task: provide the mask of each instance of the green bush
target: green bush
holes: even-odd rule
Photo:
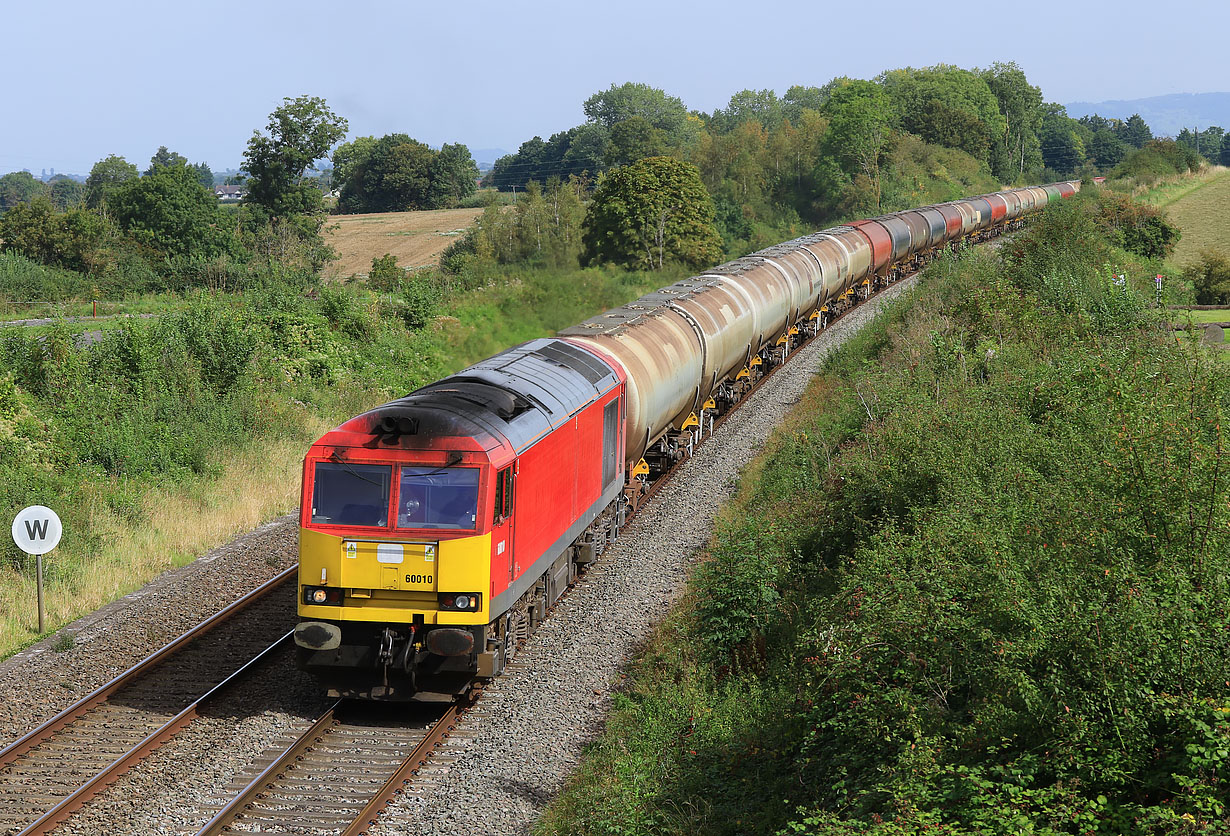
[[[1125,195],[1118,195],[1108,192],[1098,192],[1100,222],[1108,240],[1113,244],[1131,253],[1150,259],[1160,259],[1168,257],[1172,254],[1181,236],[1180,229],[1168,222],[1164,213],[1153,206],[1136,202]]]
[[[1207,250],[1200,253],[1200,262],[1185,269],[1182,277],[1194,285],[1196,305],[1223,305],[1230,304],[1230,259],[1218,251]]]
[[[423,328],[433,320],[437,314],[442,300],[442,292],[434,275],[429,271],[420,271],[410,277],[401,285],[397,294],[396,310],[407,329],[414,330]]]

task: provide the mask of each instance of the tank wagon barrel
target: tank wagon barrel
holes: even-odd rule
[[[463,693],[473,678],[496,676],[584,565],[595,560],[648,491],[649,481],[689,454],[720,416],[742,399],[766,371],[785,361],[796,346],[881,286],[918,269],[952,246],[980,241],[1019,225],[1022,217],[1078,190],[1079,182],[1064,182],[967,198],[835,226],[728,262],[542,339],[524,343],[346,422],[315,442],[305,458],[300,523],[300,622],[295,633],[300,667],[321,677],[335,695],[394,700]]]
[[[792,329],[801,328],[829,304],[870,288],[893,271],[921,267],[928,257],[965,239],[976,240],[1080,188],[1077,181],[983,195],[858,221],[767,248],[671,286],[559,332],[558,337],[586,347],[620,364],[628,374],[628,405],[625,448],[629,473],[637,469],[654,445],[672,432],[678,434],[702,420],[701,410],[719,408],[722,397],[735,397],[739,375],[748,380]]]

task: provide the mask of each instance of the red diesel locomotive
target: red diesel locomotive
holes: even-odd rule
[[[304,465],[300,552],[301,622],[296,633],[301,667],[318,674],[337,695],[398,699],[424,692],[453,694],[465,690],[474,675],[493,676],[503,668],[521,640],[574,578],[578,561],[585,561],[584,534],[622,492],[624,485],[622,418],[624,380],[616,369],[587,350],[560,340],[542,339],[522,345],[343,424],[312,445]]]
[[[1020,225],[1024,216],[1076,191],[1080,183],[1066,182],[1003,192],[892,214],[826,230],[730,262],[560,332],[559,338],[530,341],[362,415],[329,432],[312,446],[304,463],[300,526],[299,623],[295,632],[299,666],[323,679],[332,694],[378,699],[445,698],[465,692],[475,678],[497,675],[583,566],[601,554],[654,478],[690,452],[719,415],[739,401],[764,371],[786,359],[793,347],[881,285],[922,266],[950,246],[987,238]]]

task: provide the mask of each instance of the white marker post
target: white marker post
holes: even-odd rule
[[[56,512],[44,506],[36,505],[27,507],[18,513],[13,522],[11,531],[14,542],[25,553],[37,556],[37,588],[38,630],[40,634],[44,632],[44,609],[42,555],[48,553],[58,545],[62,535],[62,523]]]

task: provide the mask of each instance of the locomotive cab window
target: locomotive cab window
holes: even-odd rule
[[[421,529],[474,529],[476,525],[479,473],[477,468],[459,467],[404,466],[400,468],[397,524],[398,528]]]
[[[497,475],[496,486],[496,494],[494,506],[494,522],[497,523],[511,516],[512,512],[513,492],[513,469],[511,465],[501,470]]]
[[[318,462],[314,470],[312,508],[312,522],[323,524],[382,527],[386,525],[392,472],[392,466]]]

